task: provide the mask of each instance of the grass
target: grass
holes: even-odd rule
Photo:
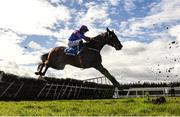
[[[122,115],[127,116],[134,115],[140,115],[144,116],[149,115],[154,115],[159,116],[157,115],[170,116],[175,116],[180,115],[180,98],[174,98],[168,97],[170,98],[166,98],[167,102],[168,103],[160,104],[161,105],[153,104],[152,103],[145,101],[148,99],[144,98],[130,98],[114,99],[94,100],[69,100],[47,101],[21,101],[17,102],[13,101],[0,101],[0,115],[7,116],[13,116],[11,115],[18,116],[70,116],[118,116]]]

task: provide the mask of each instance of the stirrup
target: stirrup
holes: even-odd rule
[[[77,55],[78,55],[83,52],[84,48],[85,47],[82,47],[78,50]]]
[[[78,55],[83,51],[78,51],[77,54]]]

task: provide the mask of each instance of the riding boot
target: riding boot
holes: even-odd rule
[[[82,39],[79,43],[79,48],[80,50],[83,46],[83,42]]]
[[[83,41],[80,41],[78,46],[78,50],[77,55],[79,55],[83,50]]]

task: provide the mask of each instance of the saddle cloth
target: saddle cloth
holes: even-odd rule
[[[68,47],[64,49],[64,53],[67,55],[69,55],[73,56],[77,55],[78,52],[78,48],[76,47]]]
[[[64,53],[67,55],[75,56],[79,54],[83,51],[85,47],[84,46],[82,47],[77,46],[75,47],[68,47],[64,49]]]

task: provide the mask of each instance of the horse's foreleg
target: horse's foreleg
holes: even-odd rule
[[[101,65],[94,68],[96,69],[109,79],[115,87],[120,87],[120,85],[118,81],[114,78],[115,77],[111,75],[107,69],[102,66],[104,65]]]

